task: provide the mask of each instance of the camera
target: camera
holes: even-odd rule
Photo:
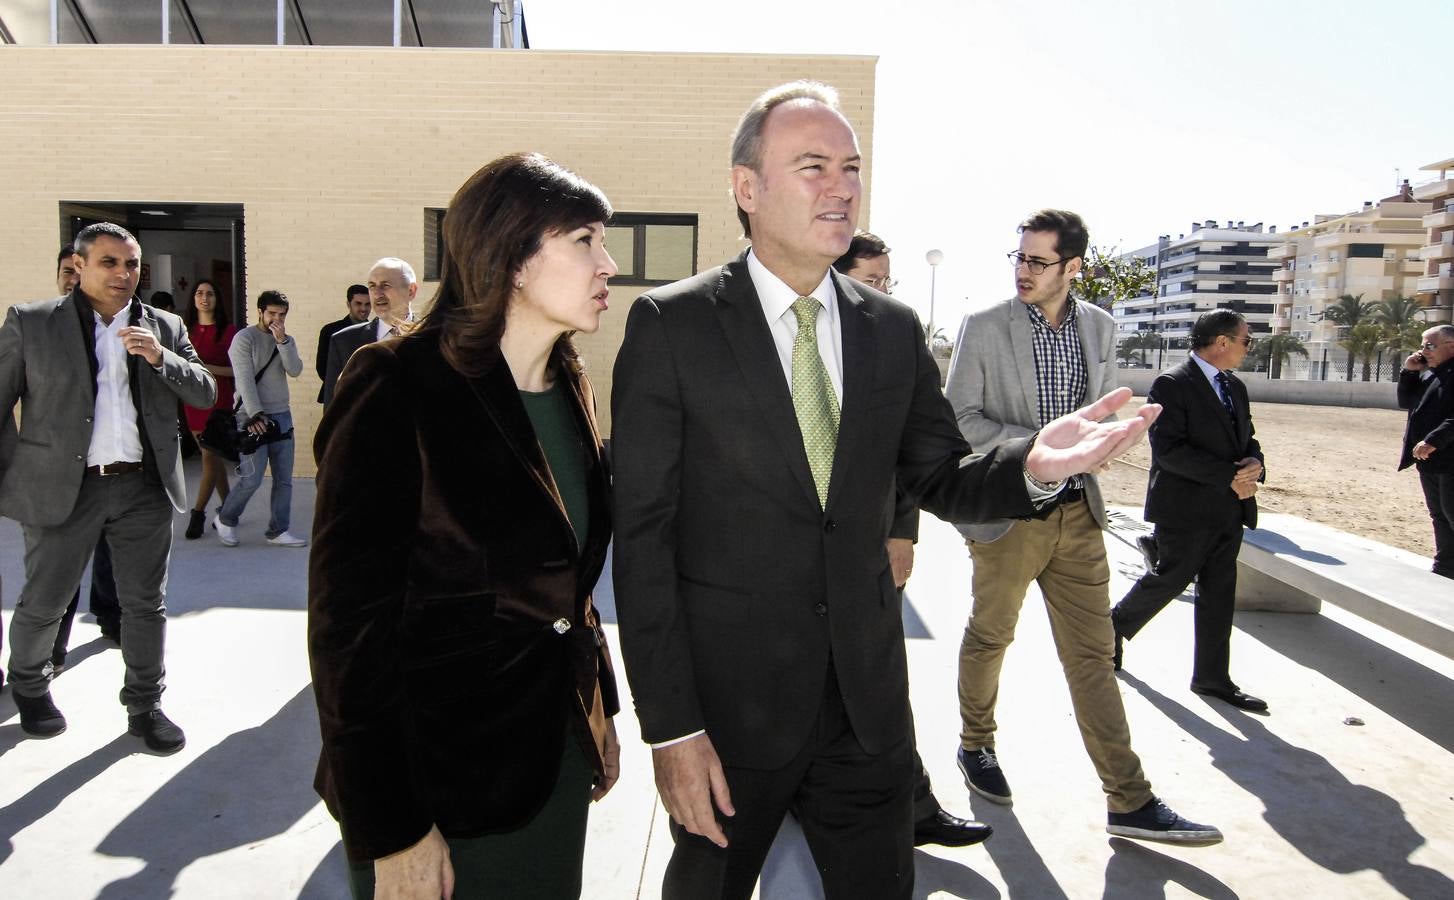
[[[283,433],[276,419],[263,413],[254,416],[238,433],[237,448],[239,454],[250,454],[256,452],[260,446],[285,439],[291,436],[291,428],[287,433]],[[266,431],[260,434],[255,433],[247,427],[256,422],[262,422],[266,424]]]

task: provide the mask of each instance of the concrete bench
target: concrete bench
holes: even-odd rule
[[[1260,528],[1246,531],[1238,563],[1237,608],[1286,612],[1318,613],[1322,602],[1331,603],[1447,657],[1454,658],[1454,582],[1430,572],[1430,559],[1295,516],[1263,512],[1259,518]],[[1135,538],[1153,527],[1140,519],[1140,508],[1114,507],[1108,513],[1111,534],[1134,547]]]

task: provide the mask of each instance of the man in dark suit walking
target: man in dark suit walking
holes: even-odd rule
[[[342,329],[365,323],[369,319],[370,301],[368,288],[361,284],[354,284],[349,286],[346,292],[347,313],[340,319],[327,323],[320,329],[315,360],[315,369],[320,379],[320,388],[317,402],[322,403],[324,399],[324,389],[323,384],[326,380],[330,341],[333,336]]]
[[[367,287],[374,319],[341,329],[329,341],[327,362],[321,401],[326,407],[331,401],[335,385],[349,359],[358,348],[401,332],[402,326],[413,319],[412,302],[419,290],[413,267],[403,259],[382,257],[370,270]]]
[[[733,194],[752,249],[729,264],[639,297],[630,313],[612,387],[616,590],[624,655],[644,739],[652,745],[656,782],[677,843],[664,880],[663,897],[747,898],[786,810],[797,814],[830,897],[909,897],[913,882],[911,729],[900,602],[884,547],[894,512],[894,483],[937,515],[967,519],[1029,515],[1072,474],[1087,471],[1125,450],[1156,415],[1154,406],[1129,421],[1102,423],[1129,394],[1125,390],[977,457],[960,435],[912,310],[829,269],[853,237],[860,193],[857,139],[826,86],[795,82],[758,97],[740,121],[731,152]]]
[[[0,331],[0,414],[8,418],[18,402],[22,410],[19,438],[0,485],[0,513],[22,523],[26,547],[26,581],[12,620],[9,671],[23,732],[40,738],[60,734],[67,725],[48,691],[54,672],[50,658],[60,620],[99,536],[114,549],[114,574],[121,607],[121,649],[126,671],[121,697],[129,715],[128,728],[154,750],[168,752],[182,748],[184,734],[159,708],[164,682],[165,585],[171,541],[172,513],[187,508],[176,417],[176,400],[205,409],[215,402],[217,384],[195,353],[178,316],[143,305],[135,295],[142,254],[138,243],[127,231],[109,222],[83,228],[74,241],[79,283],[67,296],[11,307]]]
[[[1399,469],[1416,466],[1434,531],[1435,553],[1432,571],[1447,578],[1454,578],[1454,448],[1454,347],[1454,325],[1439,325],[1423,332],[1421,349],[1408,357],[1400,374],[1397,388],[1398,406],[1409,411]]]
[[[1226,308],[1202,314],[1191,330],[1192,352],[1186,363],[1158,376],[1148,394],[1148,402],[1160,404],[1163,412],[1150,434],[1152,458],[1144,517],[1154,524],[1159,560],[1111,611],[1115,635],[1114,666],[1121,668],[1123,640],[1132,638],[1195,578],[1195,648],[1191,690],[1248,711],[1266,711],[1266,702],[1242,692],[1229,675],[1230,644],[1237,578],[1236,567],[1244,527],[1257,527],[1256,491],[1265,477],[1262,452],[1255,437],[1246,387],[1230,371],[1239,366],[1253,342],[1244,316]]]

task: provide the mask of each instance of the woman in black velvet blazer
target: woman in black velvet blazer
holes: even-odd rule
[[[619,748],[610,717],[619,710],[611,664],[590,593],[602,569],[610,533],[607,479],[591,390],[569,335],[597,330],[615,267],[602,242],[610,205],[597,188],[539,155],[516,154],[492,162],[464,183],[444,217],[441,286],[428,315],[411,334],[365,346],[350,359],[316,436],[317,496],[309,590],[309,651],[324,743],[315,785],[340,823],[356,895],[397,896],[567,896],[579,893],[587,807],[609,790],[619,773]]]

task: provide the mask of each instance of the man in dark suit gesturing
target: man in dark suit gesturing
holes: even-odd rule
[[[1218,309],[1201,315],[1192,329],[1192,353],[1186,363],[1158,376],[1147,397],[1164,409],[1150,435],[1152,458],[1144,517],[1154,524],[1159,560],[1111,611],[1116,638],[1114,664],[1120,669],[1123,639],[1131,638],[1195,578],[1195,647],[1191,690],[1246,710],[1264,711],[1268,704],[1239,690],[1228,673],[1236,584],[1236,566],[1244,527],[1256,528],[1258,484],[1264,479],[1263,456],[1254,434],[1246,388],[1231,372],[1241,363],[1252,343],[1246,319],[1232,310]]]
[[[733,262],[639,297],[630,313],[613,383],[615,589],[628,677],[676,845],[664,882],[663,897],[748,897],[786,809],[801,821],[829,897],[908,897],[912,888],[911,732],[900,603],[884,548],[894,510],[894,482],[935,514],[965,519],[1028,515],[1071,474],[1087,471],[1126,449],[1155,417],[1155,407],[1126,422],[1100,422],[1128,398],[1125,390],[980,457],[962,440],[912,310],[829,269],[853,237],[860,193],[860,158],[854,133],[825,86],[800,82],[766,92],[745,113],[733,142],[732,188],[752,249]]]

